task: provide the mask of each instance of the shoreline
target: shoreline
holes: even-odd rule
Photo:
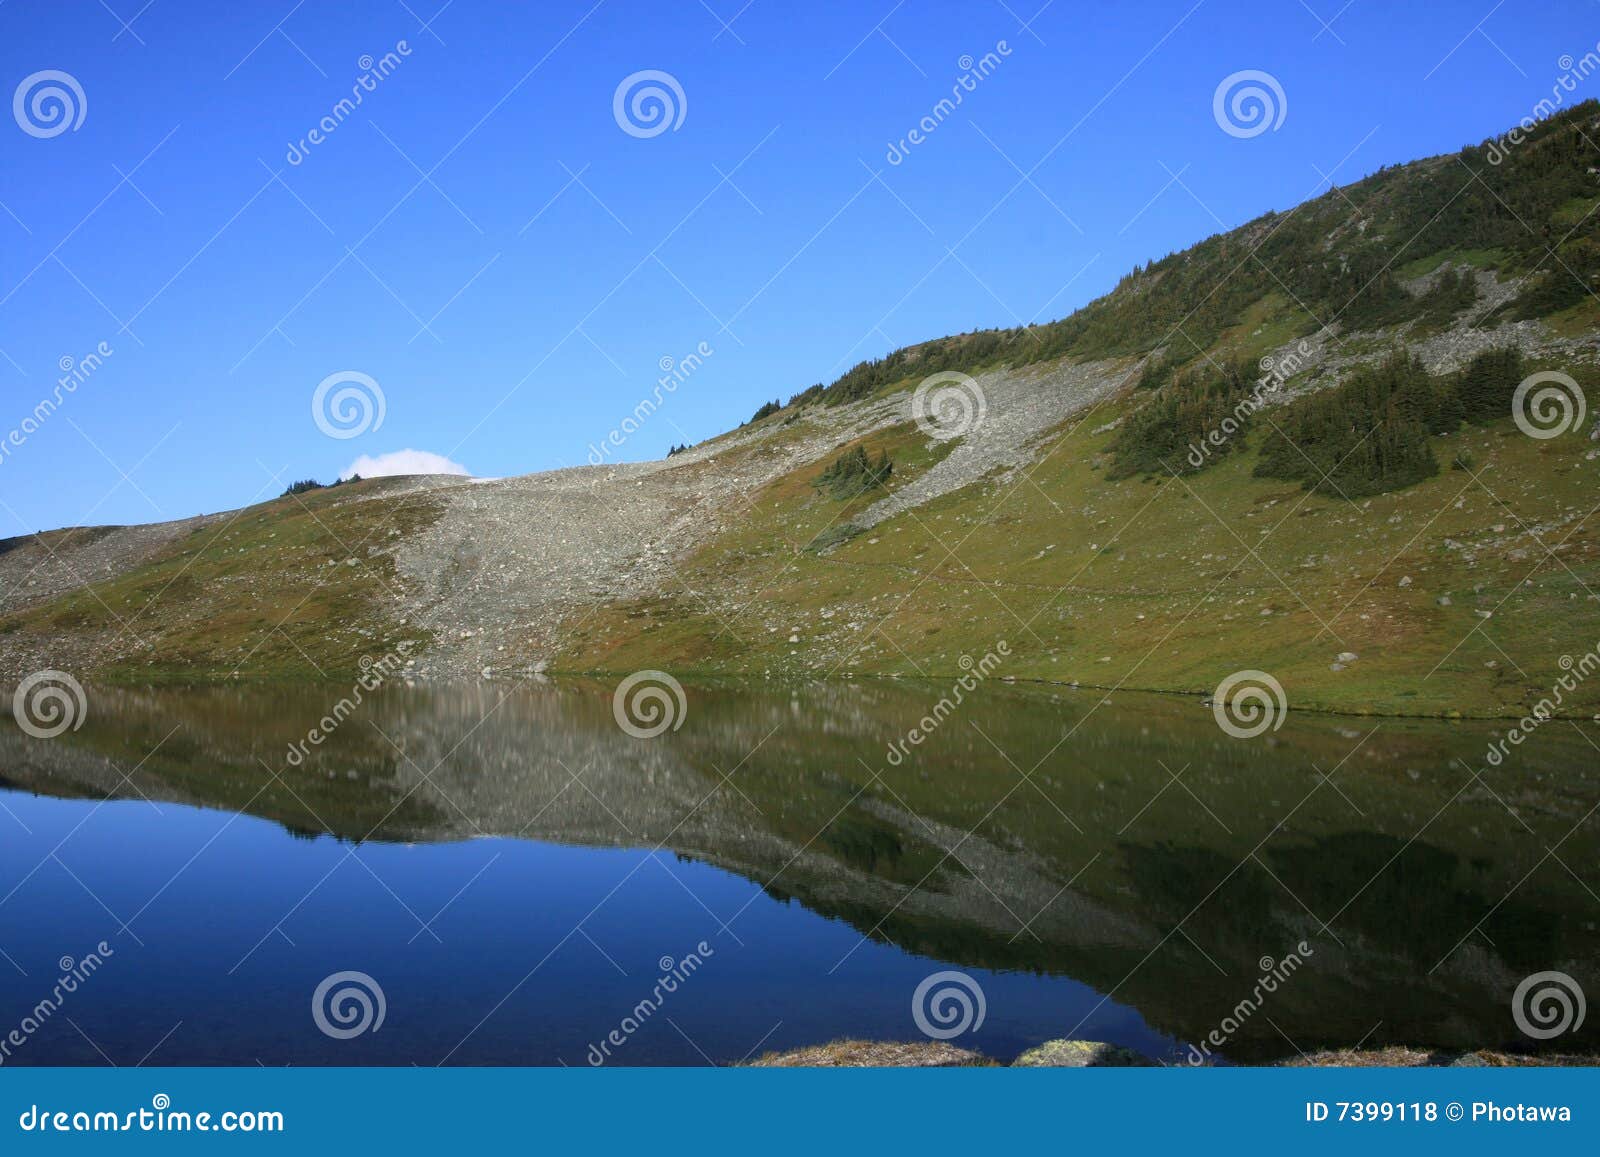
[[[745,1063],[746,1067],[872,1068],[928,1067],[1035,1068],[1214,1068],[1223,1066],[1170,1064],[1108,1042],[1060,1039],[1046,1041],[1007,1061],[941,1041],[889,1042],[847,1039],[771,1053]],[[1466,1051],[1405,1046],[1387,1046],[1382,1048],[1325,1050],[1258,1064],[1232,1064],[1225,1067],[1262,1068],[1582,1067],[1600,1067],[1600,1056],[1581,1054],[1520,1054],[1485,1048]]]
[[[148,687],[197,689],[236,686],[340,685],[358,677],[360,671],[312,678],[238,674],[124,678],[103,675],[86,680],[86,686],[100,685],[122,689]],[[700,668],[678,668],[676,673],[692,685],[801,686],[870,680],[915,685],[940,685],[967,672],[906,675],[859,672],[812,679],[742,675]],[[1527,712],[1480,713],[1459,710],[1406,712],[1326,706],[1314,702],[1289,706],[1284,712],[1361,719],[1425,720],[1452,723],[1518,720],[1528,717]],[[456,686],[481,683],[511,685],[561,679],[612,682],[634,672],[599,669],[573,670],[551,668],[540,672],[482,678],[414,679],[395,678],[409,687]],[[1011,686],[1048,688],[1104,694],[1118,693],[1159,696],[1166,699],[1204,699],[1208,705],[1213,691],[1059,681],[1041,677],[996,677],[993,682]],[[1549,721],[1600,722],[1600,713],[1550,714]],[[9,693],[16,685],[15,681],[0,682],[0,688]]]

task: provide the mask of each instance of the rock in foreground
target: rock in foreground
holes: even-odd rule
[[[1005,1063],[943,1042],[878,1042],[847,1040],[766,1055],[750,1064],[760,1067],[1005,1067]],[[1274,1064],[1289,1067],[1551,1066],[1596,1066],[1600,1057],[1577,1055],[1522,1055],[1482,1050],[1464,1053],[1393,1046],[1374,1050],[1331,1050],[1285,1059]],[[1129,1048],[1104,1042],[1057,1039],[1033,1047],[1009,1063],[1011,1067],[1153,1067],[1161,1063]]]
[[[941,1042],[920,1042],[910,1043],[845,1040],[778,1053],[770,1053],[750,1063],[754,1067],[976,1067],[993,1066],[996,1062],[978,1053]]]
[[[1012,1063],[1017,1067],[1151,1067],[1156,1063],[1135,1050],[1103,1042],[1076,1040],[1051,1040],[1026,1051]]]

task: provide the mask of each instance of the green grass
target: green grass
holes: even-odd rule
[[[1550,219],[1553,225],[1570,227],[1575,226],[1586,219],[1600,203],[1600,195],[1589,197],[1575,197],[1562,204],[1551,213]]]
[[[1592,445],[1577,434],[1542,442],[1522,436],[1509,420],[1433,440],[1439,476],[1356,504],[1254,476],[1255,446],[1189,478],[1105,479],[1112,430],[1099,429],[1148,395],[1114,401],[1047,434],[1030,475],[986,479],[858,533],[850,523],[878,494],[836,500],[814,485],[831,456],[777,479],[754,497],[746,513],[684,563],[667,593],[593,609],[572,624],[553,668],[568,671],[630,671],[647,667],[749,678],[845,675],[949,678],[1005,640],[1011,652],[1002,672],[1013,679],[1208,694],[1226,674],[1249,667],[1273,673],[1295,707],[1378,714],[1512,716],[1550,690],[1562,655],[1579,656],[1598,642],[1596,535],[1579,519],[1592,507],[1596,466],[1583,458]],[[425,494],[390,499],[381,480],[267,503],[204,526],[143,567],[75,594],[0,619],[0,632],[33,644],[62,633],[103,644],[95,678],[120,682],[347,678],[366,656],[427,635],[387,617],[396,580],[387,547],[433,522],[439,507]],[[911,484],[953,449],[906,424],[868,436],[861,444],[895,459],[891,488]],[[1600,711],[1600,679],[1568,699],[1571,711]],[[1470,453],[1478,478],[1447,465],[1458,452]],[[765,441],[725,454],[769,454]],[[1330,669],[1345,650],[1360,656],[1340,671]],[[779,422],[772,439],[803,436]],[[1538,527],[1554,558],[1522,526]]]
[[[1229,357],[1240,356],[1255,361],[1265,354],[1316,330],[1319,326],[1315,319],[1280,292],[1272,292],[1265,295],[1244,312],[1238,324],[1224,331],[1218,349],[1209,355],[1219,363],[1225,364]]]
[[[1410,280],[1431,273],[1447,262],[1454,265],[1465,265],[1478,270],[1495,270],[1501,267],[1507,256],[1504,250],[1496,248],[1485,249],[1453,248],[1417,258],[1397,267],[1396,274],[1401,280]]]
[[[1561,654],[1580,655],[1594,645],[1599,612],[1587,590],[1600,588],[1595,535],[1581,527],[1552,558],[1519,525],[1536,526],[1553,547],[1593,504],[1595,466],[1582,460],[1590,444],[1576,434],[1544,443],[1522,436],[1509,421],[1432,440],[1441,464],[1470,449],[1479,479],[1448,468],[1420,485],[1353,503],[1252,476],[1254,448],[1192,478],[1106,482],[1100,465],[1114,433],[1088,434],[1114,411],[1103,411],[1078,427],[1063,426],[1029,482],[983,482],[897,517],[820,555],[803,548],[846,510],[815,498],[804,470],[769,486],[745,522],[700,552],[683,570],[683,587],[710,594],[717,613],[671,595],[604,610],[588,618],[557,666],[577,670],[627,670],[668,664],[673,670],[791,676],[845,672],[906,676],[958,674],[962,655],[982,656],[1004,638],[1014,653],[1004,673],[1024,679],[1207,693],[1229,672],[1254,667],[1274,673],[1296,706],[1381,714],[1506,715],[1549,691]],[[915,477],[907,444],[896,452],[896,486]],[[1599,682],[1572,700],[1585,715],[1600,707]],[[1359,655],[1340,672],[1330,668],[1345,650]]]
[[[148,562],[112,580],[92,585],[65,597],[0,618],[0,630],[21,643],[69,630],[102,643],[104,655],[94,674],[104,681],[203,681],[237,677],[274,679],[343,678],[355,672],[363,655],[379,656],[404,638],[425,642],[427,636],[386,620],[381,608],[395,581],[392,558],[382,551],[436,519],[438,509],[423,493],[384,499],[392,484],[382,479],[265,502],[199,528]]]
[[[1043,436],[1047,451],[1026,474],[985,479],[862,532],[852,521],[877,495],[835,498],[814,486],[826,460],[789,473],[754,495],[745,513],[676,569],[669,592],[573,614],[555,669],[625,672],[647,667],[745,677],[807,677],[847,673],[946,678],[1005,639],[1012,652],[1005,674],[1020,679],[1203,693],[1244,667],[1271,671],[1296,706],[1371,713],[1515,715],[1551,688],[1563,657],[1596,647],[1597,540],[1587,521],[1599,471],[1580,432],[1541,442],[1521,435],[1508,420],[1434,439],[1440,474],[1402,490],[1352,502],[1253,475],[1265,421],[1237,452],[1192,477],[1107,479],[1110,418],[1124,418],[1148,393],[1112,402]],[[1588,151],[1572,143],[1599,106],[1590,101],[1544,121],[1503,167],[1486,164],[1479,148],[1390,169],[1131,271],[1113,292],[1056,323],[934,339],[849,371],[824,397],[902,393],[933,371],[1142,354],[1167,341],[1175,361],[1259,355],[1316,328],[1307,310],[1342,317],[1341,354],[1388,351],[1386,327],[1406,321],[1412,337],[1443,328],[1394,284],[1452,263],[1512,276],[1542,262],[1548,231],[1573,232],[1563,250],[1589,274],[1600,245]],[[8,643],[33,646],[65,633],[97,645],[100,676],[126,680],[336,677],[403,638],[428,639],[385,616],[396,577],[384,548],[439,516],[426,495],[389,502],[381,480],[252,507],[231,523],[214,522],[149,564],[85,591],[0,619]],[[1506,311],[1550,309],[1549,328],[1564,338],[1600,331],[1600,308],[1592,297],[1576,302],[1546,277]],[[909,423],[866,439],[867,449],[893,455],[892,488],[911,484],[954,446],[931,443]],[[741,446],[738,430],[704,444],[721,458],[770,454],[807,436],[799,406],[763,418],[760,440]],[[1567,700],[1584,715],[1600,709],[1600,678]]]

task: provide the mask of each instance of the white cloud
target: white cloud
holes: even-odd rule
[[[375,456],[361,455],[339,477],[344,480],[358,474],[363,478],[403,475],[447,475],[468,476],[469,472],[465,467],[439,454],[409,448]]]

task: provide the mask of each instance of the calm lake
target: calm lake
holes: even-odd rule
[[[989,684],[904,757],[888,753],[949,689],[938,684],[862,681],[797,688],[690,686],[681,729],[635,739],[614,719],[611,683],[383,689],[300,758],[289,753],[347,691],[341,687],[91,690],[82,729],[44,740],[0,725],[0,1038],[26,1021],[4,1064],[314,1064],[703,1065],[842,1038],[925,1040],[912,999],[929,975],[957,970],[966,999],[981,991],[983,1020],[951,1041],[1005,1060],[1043,1039],[1070,1037],[1114,1042],[1174,1063],[1227,1020],[1219,1060],[1257,1063],[1329,1047],[1388,1044],[1600,1052],[1600,1022],[1541,1044],[1517,1030],[1511,996],[1524,976],[1551,969],[1589,976],[1599,955],[1600,725],[1552,722],[1475,780],[1500,725],[1289,714],[1281,729],[1247,741],[1226,735],[1200,700]],[[362,972],[382,991],[383,1021],[347,1038],[322,1031],[312,997],[329,976]],[[98,969],[53,998],[62,975],[93,954]],[[1238,1007],[1272,973],[1286,974],[1241,1017]]]

